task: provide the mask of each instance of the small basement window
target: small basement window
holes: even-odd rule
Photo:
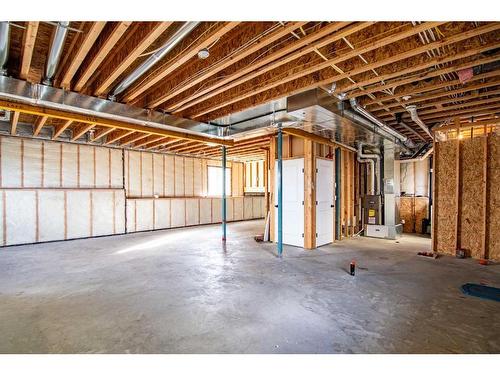
[[[218,196],[222,196],[222,174],[223,170],[222,167],[208,166],[208,196],[212,196],[216,197]],[[231,196],[231,169],[226,167],[226,196]]]

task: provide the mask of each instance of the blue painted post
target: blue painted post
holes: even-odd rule
[[[226,240],[226,147],[222,145],[222,241],[225,242]]]
[[[278,186],[277,188],[278,194],[278,252],[278,256],[282,258],[283,246],[283,197],[282,190],[283,186],[282,165],[282,140],[283,136],[282,134],[281,123],[278,128],[278,145],[277,149],[278,153],[278,166],[277,170],[278,176],[277,182]]]

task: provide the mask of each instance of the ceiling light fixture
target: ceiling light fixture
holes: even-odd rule
[[[209,50],[206,48],[202,48],[204,49],[199,50],[198,54],[198,58],[203,60],[209,57],[210,55]]]

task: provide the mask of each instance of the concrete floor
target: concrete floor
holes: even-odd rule
[[[251,237],[261,231],[263,221],[229,223],[229,240],[225,251],[220,247],[220,227],[212,226],[5,248],[0,250],[0,352],[5,353],[500,353],[500,303],[462,295],[458,287],[466,282],[483,282],[500,287],[500,267],[495,265],[484,267],[474,261],[445,257],[435,260],[416,256],[416,252],[429,249],[430,239],[406,235],[399,242],[358,238],[312,251],[286,247],[282,261],[274,256],[274,244],[257,244]],[[346,272],[352,258],[359,264],[354,278]]]

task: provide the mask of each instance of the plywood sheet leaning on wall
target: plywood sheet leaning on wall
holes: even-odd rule
[[[488,146],[487,193],[488,191],[487,200],[487,236],[486,240],[487,250],[490,259],[500,260],[500,176],[500,136],[495,133],[488,136]]]
[[[484,156],[483,147],[484,137],[476,137],[474,138],[461,140],[460,151],[461,156],[460,169],[460,194],[459,231],[460,247],[467,250],[473,258],[482,258],[482,243],[484,222],[483,213],[483,197],[484,187],[482,183],[483,177],[483,170]]]
[[[454,254],[456,250],[456,238],[455,233],[457,208],[456,203],[457,196],[456,193],[456,180],[457,176],[456,159],[458,156],[456,141],[449,141],[436,143],[437,152],[439,156],[437,162],[436,174],[435,178],[436,182],[436,203],[437,207],[435,228],[436,238],[436,250],[439,252]]]

